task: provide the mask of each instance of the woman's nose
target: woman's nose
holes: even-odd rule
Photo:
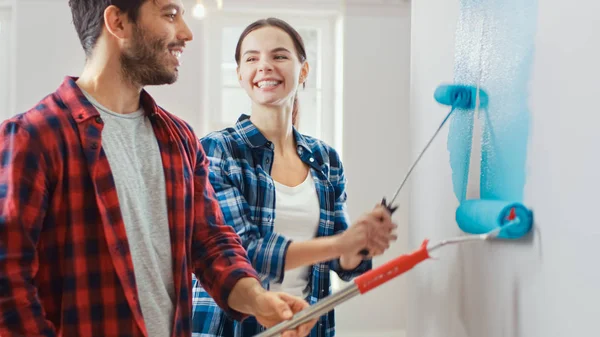
[[[259,67],[258,70],[261,71],[265,72],[269,72],[273,70],[273,68],[270,62],[266,61],[261,61],[258,66]]]

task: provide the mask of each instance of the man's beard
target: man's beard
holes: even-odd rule
[[[125,79],[136,85],[144,86],[149,85],[153,85],[172,84],[177,80],[178,72],[170,69],[167,61],[165,55],[168,51],[168,47],[164,38],[154,37],[149,37],[136,25],[133,32],[134,35],[130,47],[122,53],[120,58],[122,71]]]

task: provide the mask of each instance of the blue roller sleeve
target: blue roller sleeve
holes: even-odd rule
[[[434,98],[438,103],[462,109],[474,109],[476,106],[477,87],[466,85],[439,85],[434,94]],[[480,88],[479,91],[480,108],[486,108],[488,104],[488,96],[486,92]]]
[[[475,234],[483,234],[491,231],[499,227],[507,227],[499,232],[498,238],[509,239],[517,239],[523,237],[531,230],[533,221],[533,213],[521,203],[501,200],[487,200],[473,199],[462,202],[456,211],[456,221],[460,229],[466,233]],[[509,216],[512,208],[514,208],[517,222],[509,225]]]

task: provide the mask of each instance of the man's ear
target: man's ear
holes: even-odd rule
[[[115,37],[119,39],[123,39],[129,37],[130,31],[128,28],[130,23],[126,13],[121,11],[119,8],[113,5],[110,5],[105,9],[104,14],[104,23],[108,33]]]

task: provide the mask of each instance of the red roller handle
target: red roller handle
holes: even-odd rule
[[[365,293],[398,276],[411,269],[419,263],[429,258],[429,255],[427,249],[428,239],[425,239],[419,249],[409,254],[402,255],[388,262],[383,265],[364,274],[354,279],[354,281],[358,288],[361,294]]]

